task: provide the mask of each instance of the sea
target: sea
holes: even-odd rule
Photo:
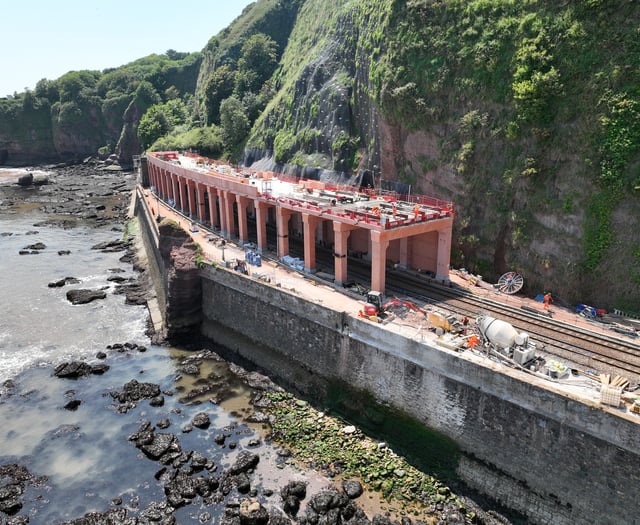
[[[15,172],[0,171],[0,488],[12,482],[5,470],[8,465],[23,465],[33,477],[22,483],[19,508],[3,513],[0,505],[0,524],[11,518],[23,523],[50,525],[70,522],[92,512],[104,512],[115,507],[127,509],[130,516],[140,516],[151,503],[165,500],[162,484],[156,475],[161,465],[144,457],[128,438],[147,420],[154,424],[163,419],[171,422],[166,432],[178,434],[183,450],[198,450],[222,468],[231,465],[239,451],[249,448],[258,452],[261,458],[253,485],[264,500],[291,479],[306,479],[317,489],[330,483],[320,476],[301,472],[292,464],[283,463],[277,448],[267,443],[260,426],[246,423],[250,390],[230,373],[227,362],[213,360],[202,362],[199,376],[182,374],[181,363],[192,355],[192,349],[152,345],[147,331],[149,316],[146,306],[125,304],[125,295],[117,294],[110,276],[136,277],[131,263],[121,261],[124,252],[105,253],[92,248],[97,244],[124,238],[125,225],[63,227],[47,221],[48,217],[37,204],[29,206],[6,206],[3,197],[16,195]],[[110,393],[132,380],[159,384],[165,394],[165,406],[153,409],[146,400],[125,414],[119,412]],[[183,507],[175,512],[177,523],[213,523],[224,514],[224,505],[206,506],[201,502]],[[56,365],[75,360],[108,364],[108,372],[74,380],[53,377]],[[223,402],[214,402],[205,395],[186,400],[179,394],[195,389],[207,378],[226,382]],[[105,289],[107,298],[82,305],[71,305],[65,294],[72,288]],[[211,419],[211,427],[188,431],[194,414],[205,411]],[[223,431],[230,445],[218,446],[213,437]],[[67,277],[75,279],[64,286],[48,286]],[[73,410],[65,408],[71,399],[81,403]],[[106,360],[96,358],[101,351],[107,354]]]

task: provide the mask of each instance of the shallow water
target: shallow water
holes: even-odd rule
[[[330,483],[324,477],[285,465],[276,448],[265,444],[259,426],[244,424],[243,417],[247,412],[250,389],[229,372],[226,362],[202,361],[199,375],[180,374],[179,360],[191,354],[181,349],[153,346],[145,332],[148,319],[147,307],[125,305],[125,296],[112,294],[115,285],[106,279],[115,273],[125,277],[135,277],[130,263],[119,262],[124,252],[104,253],[90,248],[97,243],[121,239],[122,231],[81,227],[70,229],[41,224],[46,216],[22,206],[19,214],[0,209],[0,447],[0,466],[15,463],[27,467],[31,475],[44,477],[41,485],[26,485],[19,514],[28,516],[31,524],[53,524],[81,517],[88,512],[103,512],[113,507],[115,497],[134,515],[152,502],[165,500],[162,484],[154,476],[163,465],[146,458],[128,439],[146,419],[154,424],[166,417],[172,424],[164,431],[177,434],[183,451],[198,450],[219,465],[219,471],[232,464],[239,451],[250,448],[260,454],[261,460],[251,482],[262,501],[278,506],[278,496],[261,496],[265,488],[277,492],[290,479],[305,477],[314,491]],[[159,384],[166,394],[164,407],[151,407],[145,399],[126,414],[118,413],[109,394],[133,379]],[[109,369],[105,374],[72,380],[53,377],[54,365],[75,359],[97,363],[96,353],[106,351]],[[73,306],[65,297],[69,288],[107,288],[107,298],[84,305]],[[174,512],[178,523],[197,522],[204,511],[216,518],[224,513],[224,504],[204,509],[198,502]],[[185,403],[182,395],[206,380],[224,384],[220,405],[216,394],[204,394]],[[197,412],[206,412],[211,420],[211,427],[183,432]],[[107,345],[129,342],[144,347],[146,351],[119,352],[107,349]],[[51,289],[47,284],[65,277],[77,277],[81,283]],[[20,255],[19,251],[39,241],[47,246],[36,254]],[[217,445],[212,438],[221,431],[228,435],[224,446]],[[73,399],[81,401],[76,411],[62,408]],[[58,250],[71,250],[70,255],[59,255]],[[259,440],[260,445],[249,445],[250,440]],[[8,482],[0,476],[0,486]]]
[[[122,232],[84,228],[64,229],[37,224],[41,218],[36,215],[29,218],[21,216],[1,217],[0,225],[0,382],[31,366],[94,355],[108,343],[130,341],[138,343],[145,342],[146,307],[124,305],[125,296],[108,293],[106,300],[75,306],[66,299],[66,292],[73,288],[96,288],[107,287],[111,293],[116,285],[106,279],[115,274],[111,270],[118,269],[125,278],[134,276],[131,265],[118,262],[123,253],[104,253],[90,248],[96,243],[122,239]],[[66,277],[76,277],[81,283],[50,289],[47,284]],[[36,254],[20,255],[20,250],[39,242],[47,246]],[[59,255],[58,250],[71,250],[70,255]]]
[[[211,437],[223,427],[233,429],[233,439],[242,450],[254,432],[211,402],[204,406],[180,404],[177,395],[165,396],[165,406],[157,408],[150,407],[147,401],[142,401],[127,414],[118,413],[109,392],[121,389],[123,384],[131,380],[159,383],[166,392],[173,388],[173,379],[177,373],[175,356],[160,348],[149,348],[147,352],[127,355],[112,352],[106,361],[111,367],[107,374],[74,380],[56,379],[49,368],[31,369],[18,377],[16,387],[0,401],[0,420],[4,422],[0,431],[2,447],[1,464],[16,462],[27,467],[32,474],[49,477],[45,486],[35,491],[33,500],[25,506],[32,523],[56,523],[78,517],[90,511],[103,511],[110,508],[112,498],[121,497],[125,506],[144,509],[150,502],[164,499],[161,484],[153,478],[161,465],[145,458],[127,438],[139,428],[140,422],[147,419],[153,423],[167,417],[172,423],[167,430],[179,436],[183,450],[199,450],[221,466],[230,462],[229,451],[216,445]],[[195,429],[188,433],[181,433],[195,414],[205,410],[213,422],[208,430]],[[71,398],[82,401],[77,410],[72,411],[62,408]]]

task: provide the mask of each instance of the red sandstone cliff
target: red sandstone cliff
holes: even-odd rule
[[[202,293],[199,272],[196,262],[199,247],[190,237],[175,221],[164,219],[159,226],[159,248],[167,275],[165,282],[166,309],[165,328],[166,332],[165,337],[169,340],[181,337],[190,333],[200,324],[202,318],[201,309],[201,299]]]

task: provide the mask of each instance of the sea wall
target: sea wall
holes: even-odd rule
[[[145,201],[142,197],[141,192],[148,190],[138,187],[134,195],[134,213],[138,221],[138,226],[140,230],[142,242],[146,252],[148,266],[147,270],[150,274],[157,300],[159,309],[164,321],[166,309],[166,285],[168,272],[165,267],[159,248],[159,229],[153,213],[146,205]]]
[[[640,436],[638,424],[631,419],[571,398],[463,358],[448,350],[429,346],[366,321],[305,301],[294,293],[223,268],[208,267],[200,271],[202,286],[202,334],[306,393],[321,396],[331,384],[340,383],[371,394],[378,402],[403,412],[455,441],[461,450],[456,471],[466,483],[509,507],[525,514],[531,523],[575,524],[636,523],[640,484]]]

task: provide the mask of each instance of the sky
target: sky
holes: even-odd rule
[[[98,70],[120,66],[151,54],[161,54],[170,49],[181,52],[200,52],[209,40],[232,22],[253,0],[98,0],[5,0],[0,10],[0,98],[22,92],[27,88],[33,90],[38,81],[44,78],[55,80],[69,71]]]

